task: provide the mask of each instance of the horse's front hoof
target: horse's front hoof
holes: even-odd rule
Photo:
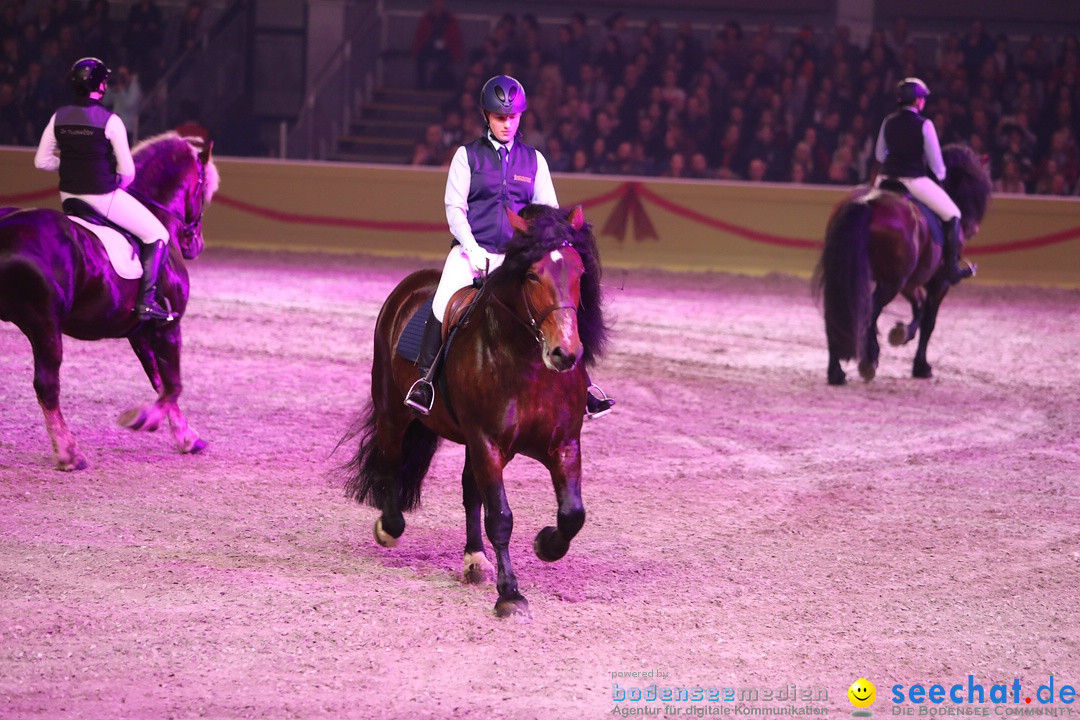
[[[76,453],[69,459],[57,459],[57,469],[66,472],[76,471],[88,469],[91,465],[81,453]]]
[[[829,370],[827,374],[827,381],[830,386],[841,386],[846,385],[846,373],[842,370]]]
[[[208,447],[208,443],[200,438],[195,442],[192,445],[189,449],[185,451],[188,454],[199,454]]]
[[[913,377],[921,379],[927,379],[932,378],[932,367],[927,363],[915,363],[913,370]]]
[[[473,553],[466,553],[464,560],[464,568],[462,576],[463,581],[467,584],[483,584],[492,580],[495,574],[494,568],[483,552],[477,552]]]
[[[866,381],[870,381],[874,379],[876,375],[876,368],[874,365],[867,363],[861,363],[859,366],[859,375]]]
[[[157,430],[160,423],[160,419],[152,419],[153,413],[150,412],[149,408],[144,406],[132,408],[122,413],[118,418],[118,425],[134,431],[143,431],[152,432]]]
[[[392,548],[398,544],[398,538],[395,537],[384,531],[381,517],[375,521],[373,531],[375,540],[381,547]]]
[[[496,602],[495,609],[496,616],[500,618],[512,618],[522,622],[531,622],[532,616],[527,602],[525,598],[519,594],[505,598],[501,598]]]
[[[907,341],[907,334],[906,327],[903,323],[898,321],[894,327],[890,331],[888,335],[888,341],[893,346],[899,346],[904,345]]]
[[[569,548],[569,543],[563,539],[554,526],[548,526],[539,531],[534,541],[534,552],[538,558],[546,562],[554,562],[564,557]]]
[[[120,426],[133,430],[140,430],[146,418],[145,414],[141,408],[132,408],[120,414],[117,421]]]

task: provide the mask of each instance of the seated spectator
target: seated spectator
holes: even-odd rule
[[[448,149],[442,142],[442,126],[438,124],[429,124],[423,137],[415,144],[411,164],[415,166],[441,166],[450,161],[446,154]]]
[[[1002,193],[1025,194],[1027,190],[1021,165],[1015,156],[1007,156],[1003,161],[1001,176],[993,181],[993,189],[995,193]]]
[[[676,152],[669,157],[667,168],[661,173],[661,177],[676,178],[686,177],[686,158],[682,153]]]
[[[748,165],[747,180],[754,182],[760,182],[765,180],[768,170],[768,164],[762,157],[752,157]]]

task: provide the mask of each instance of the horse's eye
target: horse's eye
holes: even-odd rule
[[[538,274],[533,271],[529,271],[526,277],[528,281],[533,282],[539,282],[540,278]]]

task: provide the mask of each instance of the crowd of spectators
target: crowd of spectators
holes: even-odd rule
[[[973,20],[966,32],[941,34],[931,58],[921,56],[903,18],[872,32],[864,45],[853,42],[848,27],[838,26],[824,37],[808,26],[784,41],[768,21],[748,32],[736,21],[729,22],[704,43],[687,22],[666,30],[658,19],[632,30],[624,14],[616,12],[602,23],[602,33],[590,34],[585,14],[575,13],[549,37],[534,16],[503,15],[481,46],[467,53],[463,71],[452,81],[453,99],[443,111],[443,124],[430,127],[415,149],[414,164],[444,165],[458,144],[479,134],[478,89],[490,75],[511,74],[525,85],[530,105],[521,125],[524,139],[543,151],[553,171],[849,185],[867,181],[874,169],[874,146],[881,120],[895,108],[894,87],[902,77],[920,76],[933,91],[924,113],[935,122],[942,143],[964,142],[987,158],[996,192],[1080,195],[1077,137],[1080,129],[1080,49],[1075,33],[1052,39],[1033,33],[1016,52],[1005,33],[990,34],[982,21]]]
[[[138,0],[130,4],[124,17],[118,18],[111,14],[108,0],[56,0],[30,8],[25,0],[5,0],[0,11],[0,145],[36,145],[41,133],[55,109],[70,100],[68,81],[71,65],[80,57],[93,56],[104,59],[113,71],[104,103],[122,117],[131,135],[135,133],[141,99],[157,83],[169,60],[191,44],[202,30],[204,7],[202,0],[189,0],[180,17],[172,18],[152,0]]]

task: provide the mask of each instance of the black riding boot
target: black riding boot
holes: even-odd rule
[[[431,411],[434,400],[434,389],[433,382],[438,370],[438,359],[442,346],[442,323],[433,314],[427,319],[421,339],[421,343],[417,362],[422,376],[411,387],[404,404],[414,409],[422,415],[426,415]]]
[[[615,403],[614,399],[610,397],[587,377],[588,384],[586,396],[586,416],[590,419],[596,419],[610,413]],[[595,390],[597,394],[592,393]]]
[[[159,240],[152,243],[140,243],[140,259],[142,266],[142,273],[137,301],[135,309],[141,320],[147,321],[151,320],[168,322],[175,319],[175,315],[160,307],[156,299],[157,283],[160,269],[168,253],[168,248],[165,241]]]
[[[956,285],[962,280],[974,275],[976,269],[974,265],[966,264],[962,267],[958,267],[959,257],[959,239],[961,231],[960,218],[954,218],[944,223],[943,263],[945,267],[948,281],[952,285]]]

